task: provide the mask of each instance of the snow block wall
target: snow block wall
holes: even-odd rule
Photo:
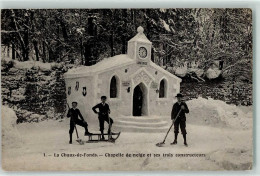
[[[21,142],[22,141],[19,133],[17,129],[16,124],[17,117],[14,111],[10,108],[6,106],[2,106],[1,109],[1,114],[2,132],[2,140],[4,141],[3,146],[3,147],[7,146],[8,148],[10,145],[14,145],[18,146]]]
[[[16,113],[18,118],[18,122],[24,122],[22,121],[33,122],[31,121],[37,122],[49,118],[61,118],[63,114],[66,109],[66,103],[65,84],[63,74],[67,69],[63,64],[57,64],[43,63],[31,61],[22,62],[10,60],[2,60],[1,74],[2,78],[2,103],[7,105],[13,108]]]

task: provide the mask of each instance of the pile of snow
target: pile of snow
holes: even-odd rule
[[[15,60],[13,60],[7,57],[3,58],[2,57],[2,62],[13,62],[15,68],[19,69],[30,70],[32,68],[38,68],[42,71],[49,71],[53,68],[51,67],[59,67],[63,64],[61,63],[54,63],[56,62],[48,63],[44,63],[40,61],[35,61],[31,60],[22,62]]]
[[[187,65],[183,65],[185,66],[178,67],[175,72],[176,75],[181,77],[185,77],[186,73],[187,75],[188,70]]]
[[[166,11],[166,9],[164,8],[160,8],[159,11],[163,13],[167,12]]]
[[[252,123],[252,118],[253,116],[252,111],[249,110],[248,112],[244,111],[238,106],[226,104],[224,101],[211,99],[212,98],[206,99],[199,97],[198,99],[194,99],[187,102],[187,104],[190,110],[190,114],[187,114],[188,122],[195,124],[203,125],[207,125],[217,127],[226,127],[244,129],[252,129],[253,124]]]
[[[206,74],[207,78],[211,79],[215,79],[215,78],[219,77],[220,73],[221,75],[221,70],[217,69],[216,69],[209,68],[206,72]]]
[[[2,120],[2,139],[3,145],[4,145],[8,146],[13,144],[17,145],[17,143],[21,142],[21,138],[19,133],[17,129],[17,123],[16,125],[17,117],[14,111],[10,108],[2,105],[1,108],[1,112],[2,112],[1,116]]]
[[[57,63],[44,63],[40,61],[30,61],[20,62],[15,60],[14,63],[14,67],[20,69],[30,69],[34,67],[34,68],[38,68],[42,71],[50,71],[52,68],[53,67],[57,65]]]
[[[163,20],[161,20],[162,23],[166,31],[167,30],[169,33],[171,31],[169,25]]]

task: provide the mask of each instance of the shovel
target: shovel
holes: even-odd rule
[[[163,142],[157,143],[156,146],[158,147],[162,147],[165,143],[165,141],[167,137],[169,132],[177,119],[178,118],[181,111],[181,109],[180,109],[176,117],[170,127],[166,134],[165,138],[164,138]]]
[[[84,145],[84,142],[79,138],[77,129],[75,123],[74,125],[77,137],[76,141],[81,145]]]

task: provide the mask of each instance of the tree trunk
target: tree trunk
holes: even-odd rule
[[[15,53],[16,55],[15,46],[12,42],[12,58],[14,61],[16,57]]]
[[[146,35],[148,39],[151,38],[149,30],[150,32],[151,28],[149,20],[146,19],[146,29],[148,29],[144,32],[146,32]],[[151,15],[151,10],[150,9],[146,9],[148,10],[145,10],[148,17],[149,19]]]
[[[85,43],[84,46],[85,50],[84,54],[85,60],[85,66],[90,66],[91,65],[90,62],[91,46],[89,43],[91,43],[89,41]]]
[[[122,49],[122,54],[126,54],[127,50],[126,52],[127,49],[126,48],[127,45],[126,42],[127,32],[128,16],[127,9],[122,9],[122,14],[124,22],[123,27],[123,35],[121,35]]]
[[[46,61],[46,54],[45,41],[43,41],[42,44],[43,49],[42,54],[42,60],[44,64]]]
[[[24,54],[24,60],[27,61],[29,60],[29,29],[28,27],[25,31],[24,38],[25,49]],[[29,18],[27,15],[26,20],[26,25],[29,26]]]
[[[110,37],[110,43],[111,53],[111,57],[115,55],[114,50],[114,32],[112,28],[112,33]]]
[[[39,60],[39,52],[37,40],[36,42],[34,39],[33,43],[35,51],[36,59],[38,62]]]
[[[66,44],[70,44],[69,43],[69,38],[67,32],[66,26],[63,20],[60,20],[61,27],[64,40]],[[66,58],[70,59],[73,59],[71,56],[70,50],[68,46],[66,45],[65,49],[66,51],[67,54],[68,52],[68,57]]]
[[[33,39],[32,40],[35,52],[36,60],[37,61],[41,60],[39,58],[39,53],[38,44],[37,40],[35,36],[33,36]],[[35,34],[35,30],[34,17],[34,11],[31,11],[31,19],[30,17],[32,28],[32,33],[33,35]]]
[[[19,32],[20,28],[19,29],[18,24],[16,20],[16,15],[14,10],[12,10],[12,15],[13,13],[12,19],[13,25],[11,25],[14,29],[17,32],[19,41],[20,41],[22,53],[23,60],[25,61],[29,60],[28,55],[29,55],[28,52],[28,48],[29,50],[28,46],[29,42],[28,39],[29,41],[28,33],[28,29],[25,31],[24,36],[24,38],[22,35],[20,31]],[[28,23],[28,22],[27,20],[27,25]],[[28,18],[26,19],[28,20]]]
[[[54,59],[54,51],[53,53],[52,48],[48,48],[49,58],[48,57],[48,62],[52,62]]]
[[[135,9],[131,9],[131,13],[132,21],[133,25],[136,26],[136,20]]]
[[[83,45],[82,38],[81,36],[80,43],[80,48],[81,60],[81,64],[84,65],[84,56]]]
[[[112,13],[112,26],[110,38],[110,42],[111,54],[110,53],[111,57],[115,55],[114,48],[114,31],[115,27],[114,23],[115,15],[115,10],[113,10]]]
[[[7,48],[7,56],[9,59],[10,53],[9,55],[10,51],[10,47],[8,43]]]

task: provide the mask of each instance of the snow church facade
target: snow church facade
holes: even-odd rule
[[[84,66],[68,70],[65,74],[66,89],[67,95],[67,101],[70,105],[73,101],[78,101],[78,107],[83,115],[88,120],[93,118],[98,119],[92,110],[93,106],[100,102],[100,97],[103,95],[107,96],[107,103],[109,104],[111,111],[111,117],[115,117],[119,115],[128,116],[170,115],[171,110],[173,103],[173,99],[180,90],[180,85],[181,79],[160,67],[151,61],[151,50],[152,44],[145,35],[142,27],[138,27],[137,31],[138,31],[137,35],[130,40],[128,42],[127,54],[119,55],[105,59],[92,66]]]

